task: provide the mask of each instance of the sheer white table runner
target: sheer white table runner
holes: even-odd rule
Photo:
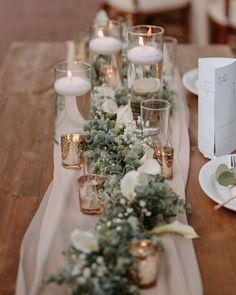
[[[61,252],[68,247],[70,240],[70,233],[76,228],[83,230],[92,229],[98,220],[98,217],[85,215],[80,212],[78,196],[78,185],[77,181],[80,172],[72,170],[66,170],[61,166],[60,149],[55,144],[54,149],[54,177],[24,237],[21,248],[20,259],[17,281],[16,295],[50,295],[55,294],[60,295],[67,294],[67,286],[58,286],[53,284],[47,285],[43,284],[42,280],[50,274],[55,273],[57,269],[64,266],[66,262]],[[201,279],[193,246],[191,241],[175,236],[167,236],[163,238],[164,242],[165,250],[161,255],[161,261],[157,286],[141,292],[146,295],[158,294],[163,295],[199,295],[203,294]],[[175,110],[172,115],[170,122],[170,130],[169,134],[171,142],[175,150],[174,169],[174,178],[170,184],[179,195],[185,198],[185,188],[188,175],[189,159],[188,110],[178,73],[177,72],[174,86],[177,94]],[[68,60],[73,59],[73,43],[68,42]],[[179,220],[187,224],[186,216],[182,215]],[[82,126],[81,120],[78,124]]]

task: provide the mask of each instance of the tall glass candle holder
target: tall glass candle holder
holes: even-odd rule
[[[155,92],[162,88],[163,84],[163,39],[164,29],[160,27],[154,26],[141,25],[128,28],[127,39],[127,49],[128,71],[128,77],[129,99],[135,120],[140,114],[140,102],[144,100],[148,94]]]
[[[105,84],[113,89],[121,86],[121,81],[122,61],[121,54],[122,44],[121,40],[122,36],[122,28],[120,23],[116,21],[108,20],[98,20],[93,23],[90,29],[89,56],[89,60],[92,67],[92,86],[100,86]]]
[[[70,64],[66,62],[61,62],[56,66],[55,71],[55,75],[56,77],[54,86],[56,94],[55,111],[55,141],[58,145],[60,143],[60,139],[62,135],[72,133],[76,133],[82,129],[82,124],[83,120],[89,118],[90,108],[90,100],[91,78],[91,69],[90,65],[82,62],[74,62]]]
[[[159,258],[157,245],[154,244],[147,240],[140,240],[142,241],[134,242],[130,243],[129,248],[129,252],[133,259],[133,264],[130,269],[131,279],[132,281],[142,288],[146,288],[151,287],[155,285],[157,281],[158,267],[158,262]]]

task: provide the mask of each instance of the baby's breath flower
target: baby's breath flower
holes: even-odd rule
[[[146,206],[146,202],[142,200],[139,202],[140,207],[145,207]]]

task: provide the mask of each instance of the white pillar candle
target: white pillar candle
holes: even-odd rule
[[[145,65],[149,65],[154,64],[159,62],[163,59],[163,55],[162,52],[154,47],[145,45],[146,46],[137,46],[129,50],[127,54],[127,57],[129,61],[135,64]]]
[[[105,37],[98,37],[94,39],[91,40],[89,44],[90,51],[91,51],[97,54],[110,55],[115,53],[121,50],[122,46],[122,44],[120,40],[116,38],[107,36],[103,36]]]
[[[74,76],[72,77],[63,77],[55,81],[54,88],[55,86],[55,91],[59,94],[63,96],[80,96],[84,94],[90,90],[91,86],[90,82],[80,77],[76,77]]]

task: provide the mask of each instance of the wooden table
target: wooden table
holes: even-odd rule
[[[14,294],[15,285],[21,240],[52,178],[53,166],[54,93],[53,87],[54,75],[53,70],[54,64],[66,58],[66,48],[64,43],[14,43],[10,48],[2,66],[0,77],[0,182],[0,295],[7,295]],[[236,294],[236,281],[234,277],[234,271],[236,267],[236,214],[224,208],[218,211],[213,210],[214,203],[204,194],[199,185],[198,178],[199,170],[207,160],[194,148],[197,144],[197,97],[186,92],[190,111],[191,124],[190,129],[191,149],[191,160],[189,178],[187,188],[187,198],[194,208],[188,222],[196,229],[201,238],[194,242],[206,295],[231,295]],[[181,45],[178,49],[178,66],[181,74],[190,69],[197,66],[197,58],[205,56],[231,56],[231,52],[227,46],[213,46],[201,47],[186,45]]]

